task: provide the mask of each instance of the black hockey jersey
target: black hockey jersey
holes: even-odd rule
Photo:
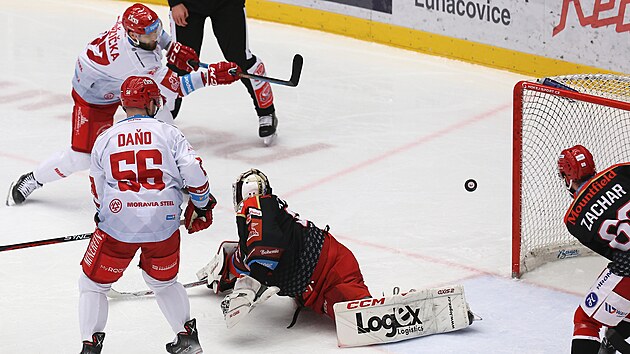
[[[630,163],[623,163],[611,167],[596,175],[582,186],[564,217],[564,221],[570,233],[578,239],[585,246],[612,261],[608,266],[613,273],[622,276],[630,276],[630,223]]]
[[[239,207],[236,219],[239,236],[239,248],[235,256],[235,267],[237,271],[248,274],[262,283],[269,286],[276,286],[280,288],[279,295],[290,296],[296,296],[302,294],[309,282],[320,255],[326,231],[317,228],[312,222],[300,219],[299,215],[290,211],[286,202],[274,195],[267,195],[258,197],[251,197],[243,201]]]

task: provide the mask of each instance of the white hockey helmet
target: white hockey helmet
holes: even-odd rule
[[[253,169],[253,168],[241,174],[233,184],[233,201],[235,210],[238,211],[239,205],[243,200],[253,196],[269,195],[273,192],[266,175],[257,169]]]

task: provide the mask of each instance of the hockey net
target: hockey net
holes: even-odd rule
[[[512,237],[512,276],[517,277],[545,263],[564,258],[587,255],[592,253],[569,234],[563,222],[564,215],[572,200],[557,172],[557,160],[561,150],[579,144],[584,145],[592,152],[598,171],[616,163],[630,161],[630,77],[605,74],[553,76],[535,82],[525,81],[519,82],[514,89],[513,132],[513,189],[512,202],[513,206]]]

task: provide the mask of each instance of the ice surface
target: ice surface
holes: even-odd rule
[[[528,274],[520,281],[510,279],[511,100],[512,88],[523,76],[306,29],[249,20],[250,49],[265,61],[269,76],[288,78],[292,56],[299,52],[306,60],[298,88],[273,86],[279,120],[279,137],[276,146],[264,149],[257,136],[257,118],[243,85],[205,89],[186,98],[177,123],[203,158],[219,203],[212,228],[202,233],[183,237],[180,281],[194,282],[196,270],[207,263],[221,241],[236,238],[230,185],[241,172],[255,166],[269,175],[275,193],[288,200],[291,208],[320,226],[331,225],[331,232],[355,253],[373,295],[388,292],[395,286],[405,289],[464,283],[471,308],[484,319],[465,330],[387,345],[348,349],[337,349],[333,322],[307,311],[302,313],[295,328],[286,329],[295,308],[289,298],[272,298],[232,330],[226,329],[219,306],[220,299],[201,287],[189,290],[193,316],[197,317],[201,342],[207,352],[320,353],[344,352],[435,353],[568,353],[572,331],[572,314],[582,295],[606,263],[599,258],[575,259],[549,265]],[[71,100],[69,95],[76,56],[99,32],[106,30],[130,3],[106,1],[31,0],[5,3],[0,14],[0,64],[2,75],[0,82],[0,192],[5,193],[10,183],[54,152],[69,145]],[[72,353],[81,350],[77,310],[79,263],[88,242],[79,241],[0,253],[0,353]],[[22,207],[0,207],[0,245],[91,232],[94,212],[85,171],[38,189]],[[103,353],[159,353],[174,336],[152,297],[112,302]],[[131,291],[146,289],[137,267],[130,267],[115,289]],[[209,63],[222,58],[208,24],[202,59]],[[465,192],[464,182],[473,177],[480,184],[475,192]],[[168,17],[166,7],[153,6],[164,20]]]

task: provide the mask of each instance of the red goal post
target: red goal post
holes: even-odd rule
[[[514,86],[513,117],[512,240],[512,276],[517,278],[541,265],[554,260],[584,255],[593,254],[569,234],[563,222],[563,217],[572,200],[557,173],[557,158],[562,149],[579,144],[588,148],[593,154],[597,169],[601,170],[615,163],[630,161],[630,77],[605,74],[584,74],[553,77],[534,82],[522,81]]]

